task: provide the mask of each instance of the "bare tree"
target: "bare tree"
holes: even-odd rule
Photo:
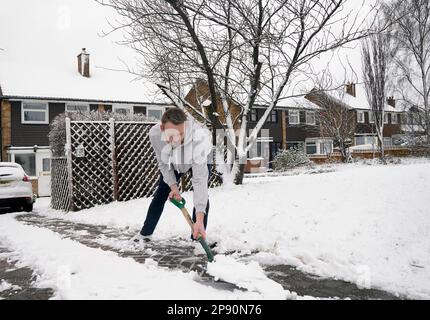
[[[113,24],[113,31],[123,28],[127,35],[124,43],[132,46],[141,56],[141,70],[136,73],[154,80],[177,107],[188,109],[200,114],[213,129],[222,129],[230,147],[239,159],[231,167],[236,183],[241,185],[248,153],[256,142],[260,131],[272,112],[284,98],[298,94],[294,90],[296,83],[307,78],[311,62],[323,53],[330,51],[367,36],[368,32],[363,26],[364,22],[362,18],[364,5],[356,10],[345,10],[345,3],[357,3],[350,0],[150,0],[95,0],[117,10],[122,19]],[[184,96],[191,85],[203,78],[209,87],[210,99],[200,106],[194,106],[185,101]],[[248,116],[256,104],[268,106],[255,128],[248,132]],[[239,116],[233,118],[231,110],[231,101],[240,108]],[[224,121],[220,121],[219,110],[223,112]]]
[[[422,120],[414,122],[411,126],[409,131],[417,133],[426,135],[427,146],[430,146],[430,0],[396,0],[385,4],[385,17],[393,22],[393,37],[395,42],[398,47],[398,53],[394,60],[397,70],[399,89],[406,104],[413,108],[412,117],[418,115]]]
[[[378,147],[381,159],[384,161],[385,155],[383,134],[384,130],[385,109],[387,98],[387,92],[389,85],[388,77],[391,60],[394,55],[391,34],[389,30],[384,30],[386,31],[373,34],[368,38],[362,41],[362,52],[363,76],[367,98],[370,106],[370,113],[374,120],[374,127],[377,135],[378,143]]]
[[[335,90],[329,94],[321,90],[310,94],[308,98],[322,108],[319,112],[321,136],[334,139],[335,146],[339,148],[343,161],[347,162],[349,158],[349,154],[348,150],[356,130],[355,114],[350,108],[342,102],[345,94],[347,93],[342,85],[342,90]]]

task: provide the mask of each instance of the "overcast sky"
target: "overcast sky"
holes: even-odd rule
[[[2,0],[0,7],[0,47],[5,50],[0,52],[0,59],[17,62],[26,61],[33,63],[33,61],[49,61],[53,64],[58,63],[75,63],[75,57],[80,51],[82,47],[86,47],[92,56],[92,61],[97,65],[112,68],[120,68],[122,64],[119,57],[131,64],[133,60],[133,51],[111,43],[116,40],[120,40],[120,34],[115,35],[104,38],[99,36],[102,30],[109,30],[107,19],[114,17],[111,9],[103,7],[91,0]],[[361,74],[360,49],[356,48],[342,50],[341,55],[345,65],[346,57],[356,69],[357,74]],[[344,72],[339,60],[335,57],[330,66],[335,74],[342,77]],[[361,1],[349,0],[347,9],[352,10],[361,5]],[[330,53],[314,63],[318,66],[325,66]],[[374,0],[366,0],[366,4],[370,4]]]

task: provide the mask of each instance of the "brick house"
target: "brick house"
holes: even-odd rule
[[[370,106],[367,100],[364,84],[358,84],[350,83],[336,92],[314,93],[307,94],[306,98],[322,108],[324,108],[324,103],[331,103],[345,109],[351,116],[347,118],[353,122],[354,129],[351,136],[352,145],[358,147],[363,146],[376,145],[377,143],[375,124]],[[403,134],[402,127],[402,120],[404,111],[402,107],[396,103],[395,97],[389,97],[386,102],[385,106],[384,129],[384,146],[389,147],[396,146],[397,138]]]
[[[70,63],[51,68],[44,65],[32,65],[37,69],[43,70],[28,77],[29,71],[25,64],[15,64],[0,56],[0,75],[1,161],[10,161],[20,163],[31,177],[34,182],[36,193],[40,196],[50,196],[50,163],[51,153],[48,137],[51,122],[58,115],[65,112],[89,111],[131,113],[141,113],[153,118],[160,119],[168,104],[154,96],[157,89],[146,84],[131,82],[130,75],[99,68],[92,69],[90,65],[90,56],[84,48],[77,58],[72,56],[63,58],[65,62],[67,59]]]

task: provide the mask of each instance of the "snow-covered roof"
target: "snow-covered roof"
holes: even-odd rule
[[[115,12],[92,1],[84,0],[65,0],[60,2],[52,0],[41,1],[25,0],[5,0],[0,11],[0,94],[9,98],[24,98],[122,103],[145,104],[164,104],[168,102],[156,85],[148,81],[136,80],[136,76],[122,70],[126,70],[123,60],[132,68],[136,60],[132,50],[115,42],[123,39],[121,34],[105,37],[100,36],[101,32],[109,30],[108,20],[115,19]],[[84,77],[78,73],[77,57],[84,46],[90,55],[90,78]],[[16,16],[13,12],[20,12]]]
[[[317,105],[307,99],[303,96],[299,96],[301,97],[292,97],[281,100],[278,106],[281,108],[297,109],[316,110],[320,110],[321,108]]]
[[[371,108],[368,101],[367,97],[364,83],[355,84],[356,88],[356,95],[355,97],[345,92],[347,87],[343,86],[338,89],[332,91],[327,92],[326,94],[337,100],[341,101],[346,107],[352,110],[370,110]],[[402,112],[401,108],[397,107],[395,108],[385,102],[385,112]]]

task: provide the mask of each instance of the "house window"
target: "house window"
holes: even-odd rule
[[[330,155],[333,151],[333,142],[331,141],[322,141],[324,142],[320,142],[320,154],[325,155]]]
[[[269,118],[269,122],[272,123],[277,123],[278,121],[278,114],[277,110],[272,110]]]
[[[317,154],[317,143],[315,142],[306,142],[306,152],[308,155],[312,155]]]
[[[120,113],[125,115],[129,115],[133,114],[133,106],[115,105],[113,107],[113,112],[116,113]]]
[[[362,111],[357,111],[357,122],[360,123],[365,123],[365,113]]]
[[[392,138],[388,137],[384,137],[383,140],[384,147],[392,147],[393,145],[393,143]]]
[[[21,165],[23,168],[26,174],[30,176],[36,176],[36,160],[35,153],[27,153],[23,154],[15,154],[15,162]]]
[[[147,117],[152,119],[161,120],[164,110],[159,108],[148,108],[147,111]]]
[[[300,124],[300,114],[298,110],[292,111],[294,110],[290,110],[289,113],[289,124],[293,125],[297,125]]]
[[[252,109],[251,112],[251,122],[257,122],[258,120],[258,114],[256,109]]]
[[[23,103],[21,110],[22,112],[22,123],[25,124],[49,124],[49,115],[48,104],[46,103],[35,103],[31,102],[29,103]]]
[[[384,124],[388,124],[389,123],[388,114],[389,113],[384,113]]]
[[[397,117],[398,115],[394,113],[392,113],[391,116],[391,123],[394,124],[398,124],[398,119]]]
[[[306,124],[309,125],[315,125],[316,123],[316,121],[315,112],[306,112]]]
[[[51,172],[51,159],[49,158],[44,158],[42,161],[42,171],[45,172]]]
[[[373,111],[369,112],[369,123],[373,123],[371,124],[375,123],[375,117],[373,112],[371,112]]]
[[[90,108],[89,105],[81,104],[66,104],[66,112],[72,113],[75,112],[89,112]]]

